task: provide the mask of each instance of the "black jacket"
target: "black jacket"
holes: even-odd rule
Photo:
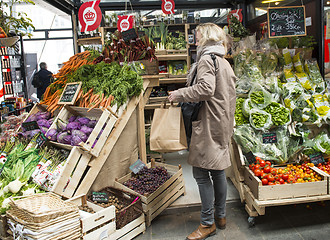
[[[39,75],[39,78],[42,83],[42,87],[38,88],[37,89],[37,96],[40,100],[41,97],[44,93],[47,87],[51,84],[52,76],[52,72],[49,71],[45,69],[42,69],[36,73]]]

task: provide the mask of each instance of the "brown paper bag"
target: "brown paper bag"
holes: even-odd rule
[[[169,108],[165,108],[165,103],[161,108],[155,109],[153,117],[150,134],[150,150],[158,152],[172,152],[187,149],[187,141],[181,109],[180,107],[174,107],[172,103]]]

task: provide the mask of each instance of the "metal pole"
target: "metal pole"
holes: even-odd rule
[[[324,76],[324,31],[324,1],[322,0],[315,0],[316,8],[316,12],[320,14],[316,14],[316,19],[317,33],[316,31],[317,36],[318,50],[318,61],[320,69],[322,76]]]

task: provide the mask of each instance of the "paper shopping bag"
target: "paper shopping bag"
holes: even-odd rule
[[[162,103],[162,108],[155,109],[152,122],[150,134],[150,150],[158,152],[172,152],[187,149],[187,142],[184,124],[180,107],[174,107],[172,103],[169,108],[165,108]]]

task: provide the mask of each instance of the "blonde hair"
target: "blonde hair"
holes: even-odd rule
[[[201,35],[201,39],[199,39],[199,45],[202,46],[203,46],[208,43],[214,41],[212,42],[217,42],[222,41],[225,48],[227,47],[227,38],[226,34],[221,27],[213,23],[204,23],[197,26],[196,31],[199,31]]]

